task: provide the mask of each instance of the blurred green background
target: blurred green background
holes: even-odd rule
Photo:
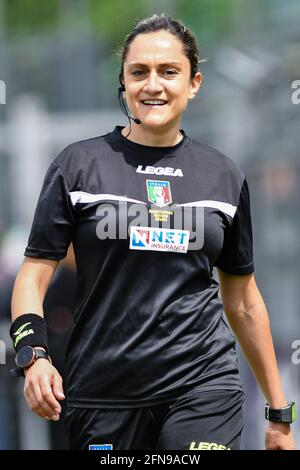
[[[6,103],[0,105],[0,338],[6,346],[6,363],[0,366],[0,449],[39,449],[54,448],[52,436],[46,423],[29,413],[22,397],[22,385],[9,377],[9,370],[13,355],[8,336],[11,288],[22,259],[37,198],[45,171],[50,161],[69,143],[109,132],[116,124],[127,125],[127,120],[120,110],[117,98],[118,76],[120,65],[117,55],[125,36],[138,20],[156,13],[165,13],[183,21],[195,31],[203,63],[199,64],[205,80],[200,92],[185,114],[182,127],[194,138],[216,147],[235,161],[246,174],[249,181],[253,221],[256,279],[268,308],[285,391],[289,400],[299,398],[300,374],[300,354],[293,354],[300,339],[299,299],[300,259],[300,138],[299,127],[300,105],[292,102],[292,84],[300,78],[300,0],[132,0],[127,2],[120,0],[0,0],[0,80],[6,84]],[[243,449],[263,449],[264,417],[264,400],[242,356],[239,358],[247,396],[245,411],[246,424],[243,436]],[[299,447],[300,441],[299,422],[293,427]]]

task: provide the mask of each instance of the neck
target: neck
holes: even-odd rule
[[[178,127],[174,128],[174,127],[166,131],[165,129],[148,129],[142,124],[136,124],[132,121],[131,127],[131,131],[127,138],[128,139],[136,143],[148,146],[152,146],[165,147],[173,146],[177,144],[182,140],[183,136],[180,131]],[[122,130],[122,135],[126,137],[130,129],[129,125]]]

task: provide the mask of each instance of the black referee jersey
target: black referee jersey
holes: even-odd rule
[[[73,242],[77,265],[77,304],[74,324],[67,350],[67,394],[69,406],[87,408],[124,408],[160,404],[189,390],[202,391],[225,389],[242,389],[237,364],[235,338],[228,327],[219,295],[219,285],[212,275],[214,265],[235,276],[254,272],[249,192],[245,176],[233,161],[215,149],[191,139],[181,128],[183,138],[177,145],[166,147],[147,146],[130,141],[121,134],[122,126],[116,126],[113,131],[104,135],[71,144],[50,164],[40,193],[25,256],[58,260],[64,258],[69,244]]]

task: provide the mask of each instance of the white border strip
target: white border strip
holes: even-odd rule
[[[110,200],[128,202],[138,203],[146,205],[146,202],[126,197],[127,196],[121,196],[110,194],[93,194],[85,192],[79,191],[69,192],[73,206],[78,203],[89,203],[101,201],[106,200]],[[215,208],[232,217],[233,218],[238,207],[231,205],[231,204],[213,200],[203,200],[201,201],[197,201],[180,204],[175,204],[175,206],[184,207],[206,207]]]
[[[123,201],[139,203],[147,205],[146,204],[146,203],[142,201],[126,197],[127,196],[121,196],[110,194],[93,194],[85,192],[79,191],[69,192],[72,202],[73,206],[74,205],[78,203],[89,203],[96,202],[104,200],[112,200]]]
[[[196,201],[187,203],[180,204],[176,204],[177,206],[190,207],[206,207],[215,208],[220,210],[224,213],[232,217],[233,218],[237,209],[237,207],[232,205],[231,204],[213,200],[204,200],[200,201]]]

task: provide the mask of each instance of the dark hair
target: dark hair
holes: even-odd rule
[[[193,32],[179,20],[172,19],[170,16],[165,16],[163,12],[161,15],[155,14],[140,21],[134,27],[131,32],[129,32],[125,38],[124,45],[118,53],[122,61],[120,74],[119,75],[119,80],[120,84],[124,83],[124,62],[126,59],[130,45],[137,35],[164,30],[177,37],[182,43],[184,53],[189,60],[191,67],[191,71],[190,78],[193,78],[198,70],[199,58],[199,52],[195,36]]]

